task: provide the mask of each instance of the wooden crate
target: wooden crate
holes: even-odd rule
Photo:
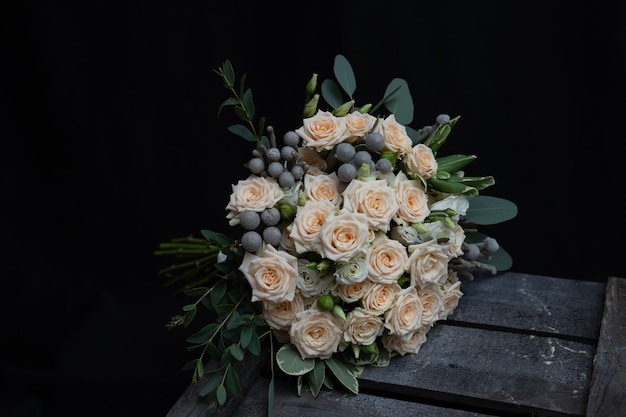
[[[276,383],[274,417],[420,416],[566,416],[611,417],[626,416],[626,335],[624,330],[626,314],[626,279],[611,277],[604,283],[507,272],[496,276],[485,276],[462,284],[463,297],[453,315],[446,320],[437,322],[427,335],[428,339],[417,354],[393,358],[389,367],[368,367],[359,378],[360,392],[358,396],[339,389],[323,391],[314,399],[307,389],[298,397],[295,381],[280,377]],[[239,370],[245,394],[243,398],[231,400],[219,410],[209,410],[197,393],[203,383],[190,385],[169,412],[167,417],[234,416],[267,416],[268,376],[257,357],[245,359]]]

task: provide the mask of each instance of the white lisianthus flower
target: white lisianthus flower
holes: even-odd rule
[[[361,282],[367,278],[368,274],[368,266],[365,255],[358,255],[346,262],[340,261],[335,263],[334,277],[336,282],[340,284],[349,284]]]
[[[435,202],[430,205],[430,210],[433,211],[438,210],[443,211],[449,208],[455,211],[459,216],[465,215],[470,206],[469,201],[464,195],[459,195],[454,194],[446,196],[444,199]]]
[[[391,220],[398,210],[398,203],[395,197],[395,190],[389,186],[385,180],[372,180],[370,181],[352,180],[342,194],[344,201],[343,208],[353,212],[363,213],[367,216],[369,228],[385,232],[389,230]]]
[[[257,255],[250,252],[246,252],[239,269],[243,273],[249,284],[252,290],[252,294],[251,301],[263,301],[277,304],[287,301],[293,300],[295,294],[298,270],[298,258],[283,251],[279,251],[270,245],[266,245]]]
[[[409,255],[409,267],[411,286],[420,287],[424,284],[429,282],[438,283],[444,282],[447,277],[448,265],[449,258],[446,252],[443,251],[442,246],[438,244],[436,240],[431,240],[417,245],[412,245],[408,247]]]
[[[436,221],[423,223],[421,228],[425,230],[425,232],[418,232],[421,242],[432,240],[432,239],[444,242],[454,240],[455,236],[454,231],[447,227],[443,221],[438,220]]]
[[[324,293],[327,293],[334,284],[333,274],[321,275],[318,269],[306,267],[309,262],[307,259],[298,259],[298,268],[297,287],[305,297],[314,297]]]
[[[398,241],[405,246],[416,244],[422,242],[419,237],[418,233],[416,229],[410,226],[395,226],[391,228],[390,235],[392,239]]]
[[[381,316],[372,313],[360,307],[356,307],[348,313],[343,326],[343,341],[348,343],[367,346],[375,342],[377,337],[382,336],[384,329],[384,323]]]
[[[318,110],[315,115],[303,120],[303,126],[294,131],[302,138],[302,145],[313,148],[318,151],[330,150],[338,144],[346,140],[351,135],[346,126],[346,116],[341,117],[335,116],[330,112],[326,111]]]
[[[330,313],[322,311],[315,307],[310,308],[310,309],[297,313],[290,329],[290,342],[294,344],[303,359],[310,358],[328,359],[337,351],[343,332],[343,321]]]

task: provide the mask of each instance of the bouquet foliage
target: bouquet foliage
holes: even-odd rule
[[[439,152],[459,118],[440,113],[432,124],[416,130],[409,126],[413,118],[413,102],[407,82],[397,77],[388,84],[383,98],[376,104],[355,102],[356,78],[346,57],[337,55],[334,62],[335,81],[326,78],[319,86],[317,73],[306,84],[302,119],[296,129],[278,132],[258,116],[245,75],[238,79],[228,59],[216,71],[230,94],[218,109],[231,108],[241,122],[228,127],[229,131],[250,144],[249,176],[233,184],[229,201],[225,203],[226,217],[234,236],[201,229],[201,237],[183,237],[162,243],[154,255],[174,257],[176,261],[159,272],[170,284],[193,299],[167,326],[188,326],[195,320],[203,320],[201,328],[188,338],[188,350],[199,353],[185,368],[193,371],[192,382],[205,381],[199,393],[213,407],[224,405],[229,397],[243,395],[237,367],[246,356],[270,352],[271,377],[268,396],[271,400],[276,368],[296,380],[298,394],[306,386],[315,397],[324,386],[331,389],[337,384],[355,394],[359,391],[358,377],[366,365],[385,366],[396,355],[417,354],[434,324],[452,314],[462,295],[461,282],[482,270],[494,274],[511,268],[512,259],[495,239],[479,232],[476,227],[506,221],[517,215],[517,206],[508,200],[478,194],[495,183],[493,176],[468,176],[464,170],[477,156]]]

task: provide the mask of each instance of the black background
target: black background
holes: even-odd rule
[[[280,133],[300,126],[304,86],[314,71],[322,79],[331,77],[334,56],[343,53],[355,69],[357,103],[379,100],[392,77],[407,79],[415,102],[414,129],[432,123],[439,112],[462,116],[441,152],[478,154],[467,170],[474,175],[494,175],[497,183],[483,193],[506,198],[519,205],[516,219],[488,230],[513,257],[515,271],[566,278],[603,281],[610,275],[626,276],[622,260],[623,185],[625,8],[618,1],[544,2],[409,2],[365,0],[357,3],[312,1],[278,6],[268,2],[13,2],[1,13],[2,65],[0,69],[2,188],[1,372],[0,414],[13,416],[136,415],[164,416],[190,381],[191,374],[179,370],[188,357],[183,329],[168,331],[164,325],[187,300],[171,296],[156,272],[163,262],[152,255],[160,242],[208,229],[227,231],[225,208],[232,185],[246,173],[242,165],[250,157],[248,145],[227,131],[230,114],[217,117],[218,105],[229,95],[213,70],[229,58],[239,76],[245,72],[258,112]]]

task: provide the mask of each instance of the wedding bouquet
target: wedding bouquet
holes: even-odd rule
[[[193,371],[193,383],[205,377],[200,393],[213,408],[224,404],[230,396],[243,395],[236,367],[247,356],[270,352],[271,376],[268,397],[272,399],[275,369],[295,379],[299,393],[307,386],[315,397],[324,386],[332,390],[336,383],[353,393],[358,393],[358,376],[366,366],[386,366],[395,355],[417,354],[431,327],[452,314],[462,296],[461,283],[481,270],[494,274],[511,268],[512,259],[495,239],[479,232],[476,227],[507,221],[517,214],[517,206],[508,200],[478,194],[495,183],[493,176],[468,176],[464,170],[477,156],[439,153],[459,118],[440,113],[431,124],[416,130],[409,126],[413,118],[413,101],[405,79],[392,79],[380,103],[356,105],[356,78],[346,57],[337,55],[334,64],[335,81],[327,78],[318,87],[318,75],[314,73],[304,88],[305,103],[300,124],[280,132],[256,116],[251,90],[245,86],[246,75],[238,80],[228,59],[216,71],[230,95],[218,109],[231,108],[242,123],[230,126],[227,130],[250,144],[249,175],[233,184],[229,201],[225,202],[225,217],[233,231],[232,236],[201,229],[201,238],[191,236],[164,242],[154,254],[174,256],[178,261],[158,272],[195,300],[182,307],[183,313],[172,318],[169,327],[189,326],[200,311],[207,312],[206,322],[187,339],[190,351],[199,351],[198,357],[184,367]]]

